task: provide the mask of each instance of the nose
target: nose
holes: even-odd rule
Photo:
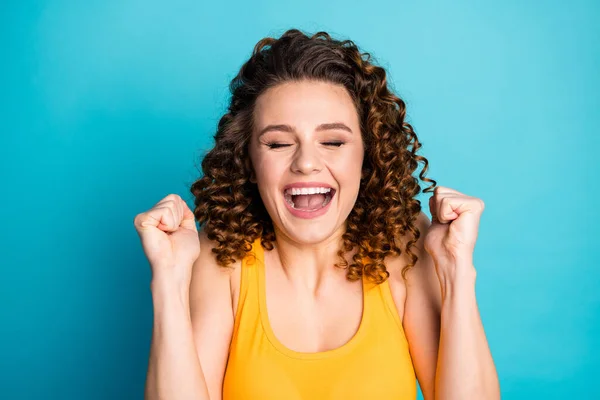
[[[294,173],[309,174],[321,171],[322,167],[322,161],[320,155],[318,151],[313,145],[309,144],[300,144],[294,156],[291,168]]]

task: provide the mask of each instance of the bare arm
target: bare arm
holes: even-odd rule
[[[441,332],[435,384],[436,399],[461,399],[465,398],[492,399],[500,399],[500,393],[497,374],[482,323],[477,304],[475,293],[475,270],[472,266],[473,276],[463,278],[442,288],[442,297]]]
[[[204,232],[200,231],[201,252],[193,271],[190,289],[190,308],[193,337],[199,359],[202,366],[209,394],[210,400],[221,400],[223,383],[233,331],[234,321],[231,291],[231,274],[235,271],[239,272],[242,264],[239,260],[235,263],[225,268],[218,265],[212,250],[216,244],[207,238]]]
[[[231,269],[226,269],[217,265],[212,250],[214,244],[206,238],[205,232],[199,231],[201,253],[192,268],[191,282],[189,287],[180,287],[167,277],[154,277],[152,284],[152,293],[155,313],[153,333],[145,395],[146,400],[164,399],[171,400],[185,399],[212,400],[220,400],[222,395],[222,384],[233,327],[233,311],[231,303],[230,280]]]
[[[152,280],[151,286],[154,311],[154,318],[148,370],[145,391],[145,399],[149,400],[170,399],[196,399],[205,400],[209,399],[207,388],[193,338],[189,306],[188,288],[179,287],[167,277],[157,277]]]
[[[454,281],[453,286],[441,287],[432,258],[424,249],[423,240],[431,221],[422,212],[417,221],[421,235],[415,247],[419,258],[416,265],[408,273],[404,320],[403,320],[416,372],[425,400],[474,399],[499,399],[500,395],[497,375],[477,306],[475,294],[475,271],[472,267],[473,274]]]

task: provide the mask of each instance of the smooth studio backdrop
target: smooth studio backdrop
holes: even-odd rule
[[[56,1],[4,1],[0,6],[0,151],[1,159],[0,399],[142,399],[152,326],[150,271],[133,225],[133,218],[171,192],[182,195],[192,206],[188,186],[198,175],[199,158],[211,145],[218,120],[228,102],[227,86],[260,38],[279,35],[292,26],[313,33],[322,29],[341,39],[351,39],[387,69],[392,87],[407,103],[408,118],[424,145],[419,153],[430,160],[428,178],[486,201],[475,256],[478,302],[501,381],[503,399],[599,399],[600,278],[598,161],[600,120],[600,5],[593,1],[385,1],[219,2],[138,0]],[[425,207],[428,197],[419,197]]]

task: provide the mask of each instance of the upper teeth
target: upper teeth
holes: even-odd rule
[[[320,187],[316,187],[314,188],[291,188],[286,190],[286,194],[297,195],[305,195],[321,193],[329,193],[331,190],[331,188]]]

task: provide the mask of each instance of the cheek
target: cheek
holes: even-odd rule
[[[256,159],[256,170],[257,178],[262,182],[270,184],[274,183],[278,183],[281,178],[283,172],[286,168],[285,160],[280,157],[279,158],[273,157],[267,157],[263,156]]]
[[[340,177],[347,182],[352,182],[360,180],[362,168],[363,158],[363,154],[360,152],[354,152],[344,157],[339,159],[334,162],[335,169]]]

